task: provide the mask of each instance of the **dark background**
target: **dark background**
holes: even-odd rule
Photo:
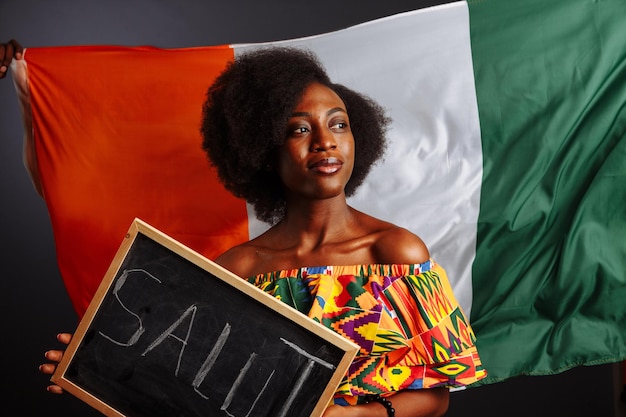
[[[0,43],[16,37],[24,46],[37,47],[63,45],[111,44],[130,46],[147,45],[169,48],[283,40],[333,31],[366,21],[430,5],[441,1],[406,0],[402,1],[356,0],[304,2],[289,0],[107,0],[0,0]],[[54,242],[45,203],[36,193],[22,162],[22,124],[11,76],[0,82],[0,190],[2,211],[0,215],[1,315],[3,327],[3,349],[1,393],[2,408],[17,416],[99,416],[94,410],[70,395],[58,396],[45,392],[48,378],[37,371],[45,350],[58,347],[55,336],[60,331],[73,331],[78,321],[65,291],[56,263]],[[452,394],[448,416],[521,416],[612,417],[625,415],[617,398],[623,387],[618,364],[576,368],[554,376],[514,378],[497,384],[476,387]]]

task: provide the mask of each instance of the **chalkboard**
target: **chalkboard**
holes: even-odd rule
[[[106,415],[121,416],[302,417],[321,416],[359,347],[176,241],[139,219],[135,219],[132,224],[51,380],[55,383]]]

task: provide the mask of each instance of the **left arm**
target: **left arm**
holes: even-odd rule
[[[395,417],[440,417],[444,415],[448,409],[449,399],[449,390],[446,388],[431,388],[433,389],[412,390],[402,391],[390,396],[386,397],[391,402],[395,412]],[[328,407],[322,417],[388,417],[386,408],[378,403],[373,402],[371,403],[344,407],[336,405]]]

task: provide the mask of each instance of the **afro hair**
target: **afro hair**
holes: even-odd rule
[[[382,107],[371,99],[340,84],[332,83],[324,68],[315,55],[309,51],[283,47],[273,47],[244,53],[231,61],[210,87],[203,105],[201,126],[202,146],[225,188],[236,196],[244,199],[253,206],[259,219],[272,225],[284,217],[286,206],[283,184],[275,171],[268,169],[287,135],[287,122],[304,91],[312,83],[319,83],[333,90],[343,101],[351,121],[351,127],[355,142],[355,157],[354,170],[345,190],[347,196],[351,196],[362,183],[372,167],[383,155],[386,145],[386,132],[389,121]]]

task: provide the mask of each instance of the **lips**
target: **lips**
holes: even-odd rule
[[[343,162],[337,158],[333,157],[328,157],[330,158],[326,158],[316,161],[309,165],[309,169],[315,172],[326,174],[331,174],[336,172],[340,170],[343,164]]]

